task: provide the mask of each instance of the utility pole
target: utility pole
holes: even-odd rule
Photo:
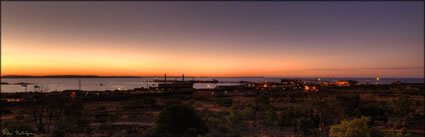
[[[165,72],[164,77],[164,81],[166,85],[167,82],[167,76]]]
[[[79,78],[79,89],[81,92],[81,80]]]

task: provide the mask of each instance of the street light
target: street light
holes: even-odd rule
[[[380,80],[379,76],[377,77],[376,78],[376,85],[380,84],[379,83],[379,79]]]

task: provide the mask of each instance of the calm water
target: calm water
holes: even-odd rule
[[[138,88],[143,87],[157,87],[159,83],[151,82],[147,82],[156,79],[163,79],[161,78],[6,78],[1,80],[3,82],[7,82],[12,84],[21,82],[30,83],[34,83],[39,86],[46,91],[60,91],[70,89],[79,89],[79,79],[81,82],[81,90],[98,91],[121,89],[122,90]],[[215,78],[217,80],[224,83],[195,83],[193,88],[199,89],[208,88],[213,88],[219,85],[225,85],[238,84],[233,82],[246,81],[255,82],[259,81],[280,82],[280,78]],[[424,78],[381,78],[379,83],[384,84],[388,84],[393,82],[397,80],[408,83],[424,83]],[[368,80],[372,84],[376,83],[376,78],[321,78],[322,81],[350,80],[355,80],[363,84]],[[1,92],[21,92],[25,91],[25,87],[18,85],[1,85]],[[212,80],[213,78],[185,78],[185,80]],[[38,91],[41,89],[35,89],[33,85],[28,85],[27,91],[32,91],[36,90]],[[170,80],[181,80],[181,78],[167,78]],[[312,78],[301,78],[304,79],[314,79]]]

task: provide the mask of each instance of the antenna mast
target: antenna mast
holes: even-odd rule
[[[79,78],[79,90],[81,90],[81,80]]]

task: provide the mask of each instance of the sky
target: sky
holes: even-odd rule
[[[189,76],[238,77],[262,76],[267,77],[410,77],[424,78],[424,2],[287,2],[206,2],[189,1],[183,2],[137,2],[133,1],[119,2],[96,1],[88,2],[79,1],[71,2],[62,1],[50,2],[15,2],[9,1],[1,3],[1,75],[87,75],[116,76],[120,75],[135,76],[160,76],[166,73],[170,76],[183,74]]]

